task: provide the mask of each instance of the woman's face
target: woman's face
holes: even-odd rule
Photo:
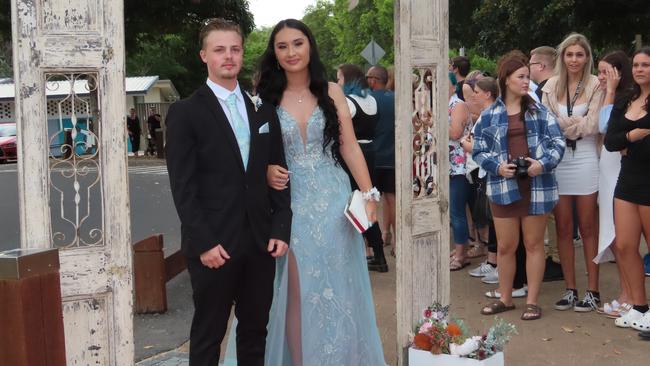
[[[576,44],[567,47],[564,52],[563,61],[569,73],[576,74],[581,74],[587,62],[587,51],[581,46]]]
[[[488,106],[492,102],[492,98],[490,92],[483,90],[477,85],[474,89],[475,95],[475,97],[480,105],[482,109]]]
[[[310,61],[310,45],[307,36],[299,30],[289,27],[285,27],[276,34],[274,42],[274,49],[276,57],[281,68],[288,72],[296,72],[306,70]]]
[[[640,53],[633,57],[632,70],[633,77],[635,82],[641,86],[648,86],[650,83],[650,56],[643,53]]]
[[[467,105],[470,110],[473,114],[480,114],[482,107],[482,103],[479,99],[476,92],[475,93],[476,87],[475,85],[473,91],[472,87],[467,83],[463,83],[463,94]]]
[[[522,97],[528,93],[529,84],[530,80],[528,67],[523,66],[511,74],[506,80],[506,86],[509,94],[519,97]]]
[[[339,68],[337,71],[337,84],[342,87],[344,86],[345,82],[344,76],[341,70]]]
[[[612,67],[610,64],[604,61],[599,61],[598,66],[598,81],[599,79],[600,88],[604,90],[606,88],[607,82],[607,76],[606,72],[608,68]]]

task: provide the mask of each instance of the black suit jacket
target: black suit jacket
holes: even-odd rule
[[[182,240],[181,251],[189,258],[195,258],[220,243],[232,257],[245,250],[240,244],[240,238],[245,226],[249,226],[257,248],[266,252],[269,238],[279,239],[289,243],[292,213],[290,207],[290,190],[277,191],[268,187],[266,178],[267,166],[273,164],[286,165],[279,121],[272,105],[264,104],[256,111],[250,99],[244,94],[250,128],[250,148],[248,166],[245,171],[235,135],[217,98],[207,85],[203,85],[190,97],[172,104],[166,118],[167,131],[166,156],[173,198],[181,223]],[[259,129],[267,122],[269,133],[259,133]],[[247,217],[250,223],[246,225]]]

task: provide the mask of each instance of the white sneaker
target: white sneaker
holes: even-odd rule
[[[635,321],[633,321],[631,325],[633,329],[643,332],[647,332],[650,331],[650,311],[648,311],[644,313],[644,314],[641,318]]]
[[[628,328],[632,327],[633,322],[640,320],[644,315],[645,314],[641,313],[633,308],[626,313],[620,317],[616,319],[615,320],[615,325],[622,328]]]
[[[496,268],[490,273],[485,275],[481,280],[483,283],[490,284],[498,284],[499,280],[498,279],[498,268]]]
[[[523,285],[525,286],[519,289],[513,289],[512,294],[512,298],[522,298],[527,296],[527,285]],[[489,298],[494,298],[498,299],[501,298],[501,293],[497,290],[486,291],[485,296]]]
[[[486,262],[488,261],[484,261],[477,267],[476,268],[469,271],[469,275],[473,277],[483,277],[495,271],[496,271],[496,267],[494,267],[491,265]]]

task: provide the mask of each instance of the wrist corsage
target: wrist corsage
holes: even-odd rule
[[[380,193],[377,189],[376,187],[372,187],[369,191],[362,192],[362,198],[367,201],[371,201],[370,200],[378,202],[380,201]]]

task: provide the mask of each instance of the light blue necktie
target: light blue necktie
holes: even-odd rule
[[[244,120],[237,107],[236,95],[233,93],[225,100],[232,119],[236,139],[239,147],[243,162],[244,170],[246,170],[249,155],[250,143],[250,131],[248,125]]]

